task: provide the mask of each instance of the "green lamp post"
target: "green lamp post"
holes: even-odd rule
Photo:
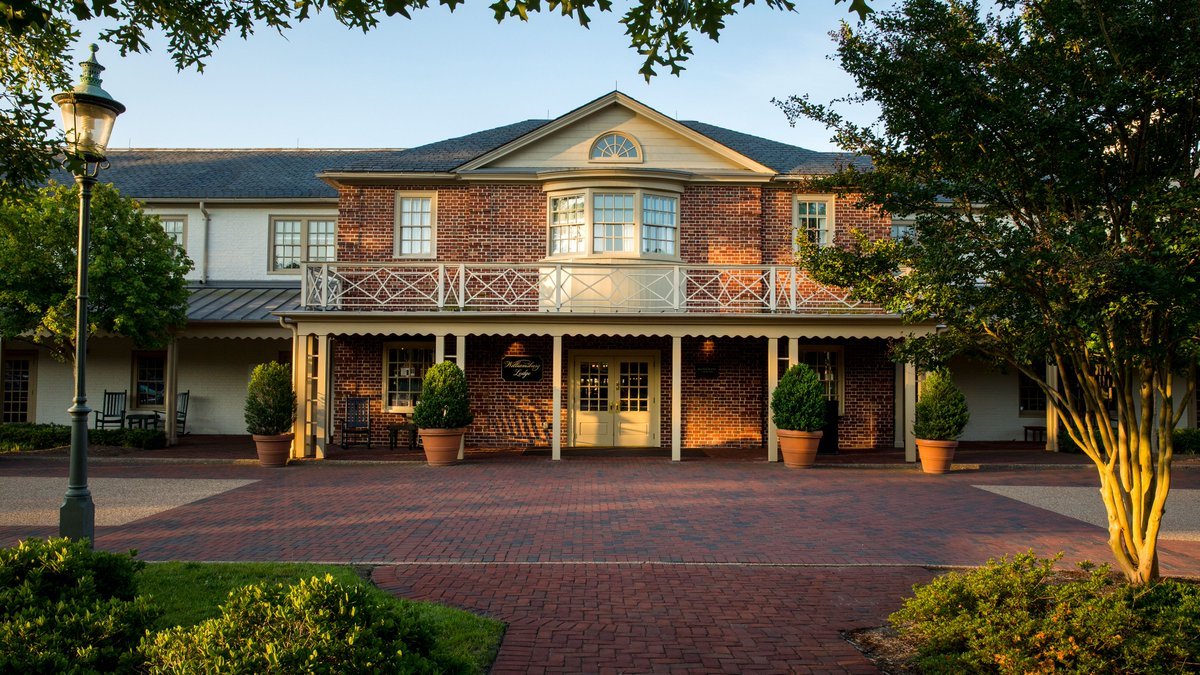
[[[88,419],[90,412],[85,391],[88,312],[88,295],[87,286],[91,191],[100,170],[109,166],[106,157],[107,146],[116,117],[125,111],[125,106],[113,99],[101,86],[100,74],[104,69],[96,60],[97,45],[92,44],[90,57],[81,64],[81,78],[74,90],[53,95],[53,101],[60,107],[66,139],[63,166],[73,173],[80,188],[79,226],[77,256],[77,279],[75,379],[75,394],[72,405],[68,410],[72,423],[68,487],[60,513],[59,532],[61,536],[95,542],[95,510],[87,480]]]

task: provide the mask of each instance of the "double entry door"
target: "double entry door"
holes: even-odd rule
[[[656,352],[580,352],[571,354],[570,367],[571,446],[635,447],[659,446],[659,358]]]

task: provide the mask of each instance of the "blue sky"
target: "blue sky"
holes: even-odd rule
[[[797,13],[781,13],[754,5],[730,19],[719,44],[693,35],[696,52],[680,77],[662,73],[647,84],[637,73],[640,63],[614,13],[596,14],[587,31],[569,19],[551,14],[532,15],[528,24],[512,19],[497,25],[485,3],[467,3],[453,13],[439,7],[416,13],[412,22],[395,16],[368,34],[346,29],[323,15],[281,35],[265,30],[244,40],[227,37],[202,73],[176,71],[160,39],[151,52],[120,58],[112,46],[100,44],[105,88],[129,109],[117,122],[110,147],[410,147],[524,119],[558,116],[616,88],[674,118],[699,120],[817,150],[833,150],[827,130],[810,122],[792,128],[770,99],[803,92],[822,102],[852,91],[853,84],[827,56],[834,50],[829,34],[846,15],[846,4],[834,5],[831,0],[800,0]],[[84,23],[78,57],[100,29]]]

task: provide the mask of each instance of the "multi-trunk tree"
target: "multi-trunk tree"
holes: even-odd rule
[[[873,15],[861,30],[844,25],[836,40],[841,66],[855,78],[860,93],[824,106],[796,96],[779,103],[788,115],[827,122],[844,148],[872,156],[873,172],[838,176],[837,183],[861,191],[867,203],[913,220],[912,233],[898,240],[866,241],[844,250],[805,247],[800,258],[819,280],[852,288],[854,294],[914,320],[945,325],[938,334],[906,342],[899,356],[931,367],[963,352],[1022,371],[1045,391],[1065,435],[1095,463],[1108,520],[1109,543],[1120,570],[1133,582],[1144,582],[1158,575],[1157,541],[1171,480],[1172,432],[1193,400],[1200,313],[1200,4],[1193,0],[1003,0],[986,13],[982,4],[955,0],[904,0],[894,11]],[[881,119],[869,128],[847,123],[837,110],[864,102],[879,106]],[[1047,381],[1043,360],[1056,367],[1059,383]]]

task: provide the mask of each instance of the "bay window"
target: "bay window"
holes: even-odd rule
[[[678,258],[678,196],[638,189],[625,190],[585,189],[578,191],[553,194],[549,197],[548,214],[549,225],[548,256],[642,257]]]

